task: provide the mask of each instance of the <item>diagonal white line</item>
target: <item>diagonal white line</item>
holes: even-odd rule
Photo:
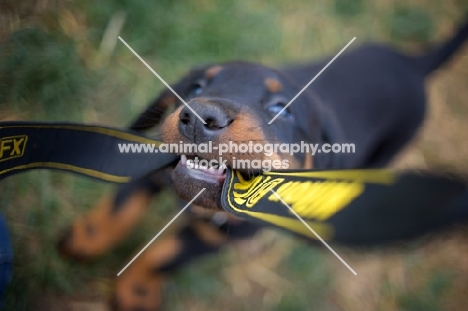
[[[170,85],[165,82],[158,74],[158,73],[153,70],[145,61],[145,60],[138,55],[126,42],[126,41],[119,36],[118,37],[118,38],[135,56],[158,78],[185,106],[191,110],[191,112],[195,114],[200,120],[203,124],[207,124],[206,123],[189,105],[172,89]]]
[[[355,36],[335,57],[328,62],[320,72],[316,74],[314,78],[293,98],[289,101],[289,103],[279,112],[278,112],[276,116],[272,118],[270,122],[267,124],[272,124],[274,120],[276,120],[283,111],[288,108],[288,106],[292,104],[297,98],[299,96],[309,87],[311,83],[315,81],[329,65],[334,62],[339,55],[347,49],[356,38]]]
[[[270,191],[296,216],[318,239],[339,259],[356,277],[357,273],[337,254],[317,233],[296,213],[274,190],[271,189]]]
[[[167,224],[147,245],[126,265],[117,275],[118,276],[124,272],[144,251],[165,231],[169,225],[171,225],[190,205],[202,192],[206,190],[206,188],[203,188],[191,201],[187,203],[185,207],[170,221]]]

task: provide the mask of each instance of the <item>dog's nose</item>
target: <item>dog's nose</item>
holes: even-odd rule
[[[226,111],[221,106],[214,103],[194,101],[190,101],[190,107],[185,107],[180,111],[179,118],[179,129],[182,135],[183,135],[192,141],[196,143],[215,139],[223,129],[229,126],[232,120]],[[205,122],[205,124],[189,109],[192,108]]]

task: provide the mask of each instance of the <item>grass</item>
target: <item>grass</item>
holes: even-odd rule
[[[63,0],[37,2],[6,0],[0,5],[0,111],[7,110],[21,119],[56,121],[74,121],[122,127],[129,123],[162,88],[161,83],[115,38],[103,40],[122,21],[123,25],[119,34],[168,82],[173,82],[192,66],[234,59],[244,59],[273,65],[312,60],[340,49],[355,35],[360,43],[366,40],[384,41],[399,48],[412,49],[449,35],[454,22],[465,8],[462,1],[451,0],[407,1],[336,0],[330,1],[247,1],[171,1],[115,0],[106,2]],[[249,260],[239,258],[236,249],[228,248],[219,256],[200,261],[181,270],[167,285],[165,296],[170,310],[252,310],[419,310],[462,309],[463,297],[450,284],[463,288],[467,284],[456,273],[459,262],[453,249],[447,259],[429,247],[422,259],[412,250],[409,254],[374,256],[344,250],[340,252],[362,276],[357,282],[324,250],[308,247],[284,235],[269,233],[251,245],[270,251],[280,260],[267,268],[275,282],[260,283],[239,272],[249,270]],[[66,301],[104,301],[111,290],[111,279],[139,246],[148,241],[173,212],[173,200],[167,195],[159,196],[157,210],[146,218],[139,231],[116,250],[92,265],[82,266],[60,258],[54,246],[58,231],[92,206],[104,191],[109,191],[111,186],[58,172],[36,171],[0,182],[0,208],[8,220],[15,251],[14,277],[7,295],[5,310],[55,310]],[[424,165],[435,163],[465,163],[468,152],[458,145],[462,137],[458,133],[467,115],[464,91],[468,62],[465,58],[458,70],[450,72],[457,80],[442,76],[440,84],[433,87],[437,103],[449,99],[449,107],[434,105],[436,111],[445,113],[445,117],[431,116],[429,129],[403,162],[418,165],[424,157]],[[403,271],[409,276],[393,277],[389,271]],[[420,262],[419,270],[413,266],[412,260]],[[443,140],[442,136],[452,138],[452,143]],[[267,265],[267,260],[261,259],[259,265]],[[438,148],[441,144],[447,146],[443,152]],[[424,260],[426,255],[439,260]],[[276,250],[276,245],[287,245]]]

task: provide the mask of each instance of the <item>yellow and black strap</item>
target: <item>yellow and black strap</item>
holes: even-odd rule
[[[282,228],[311,239],[318,238],[297,217],[289,208],[293,209],[321,238],[348,244],[371,244],[407,238],[438,226],[468,220],[468,194],[466,181],[458,178],[420,172],[398,172],[383,169],[379,170],[352,170],[322,171],[314,170],[265,172],[249,179],[242,176],[240,172],[228,170],[222,193],[221,203],[223,209],[242,218]],[[160,143],[134,132],[97,126],[61,123],[4,122],[0,126],[0,179],[16,173],[39,168],[64,170],[115,183],[125,183],[175,163],[179,159],[176,155],[158,152]],[[154,152],[122,152],[118,144],[141,144],[154,147]]]
[[[398,173],[390,170],[380,169],[376,170],[301,171],[289,171],[267,172],[249,179],[244,178],[239,172],[229,172],[222,193],[222,207],[229,212],[243,218],[282,228],[308,238],[317,239],[317,235],[326,240],[351,245],[368,245],[410,238],[440,226],[468,220],[468,193],[465,181],[459,178],[412,171]],[[300,221],[298,215],[314,230],[316,235]]]
[[[1,122],[0,127],[0,179],[13,174],[33,169],[55,169],[64,170],[115,183],[126,183],[135,177],[139,177],[169,165],[177,159],[176,155],[157,152],[157,148],[160,142],[146,138],[139,133],[97,126],[63,123],[6,122]],[[119,143],[121,148],[124,144],[143,144],[154,147],[154,151],[150,153],[146,152],[122,152],[119,148]]]

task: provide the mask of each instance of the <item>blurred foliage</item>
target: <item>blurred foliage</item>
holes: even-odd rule
[[[443,306],[441,303],[443,294],[451,287],[454,276],[452,271],[436,271],[435,272],[425,284],[415,292],[408,292],[399,297],[399,306],[401,310],[428,311],[433,311],[442,310]]]
[[[353,17],[357,15],[362,12],[365,8],[365,4],[363,0],[334,0],[335,11],[338,16],[347,17]]]
[[[40,28],[26,28],[18,31],[11,35],[10,42],[1,46],[0,54],[3,58],[0,64],[0,102],[12,102],[16,104],[14,108],[21,111],[34,110],[34,118],[47,119],[47,115],[56,115],[73,114],[83,109],[83,103],[89,78],[86,71],[83,67],[71,40],[64,36],[51,35]]]
[[[418,40],[424,42],[428,41],[430,39],[433,32],[434,26],[432,19],[424,10],[405,7],[398,7],[390,21],[390,26],[393,39],[400,40]]]
[[[0,108],[22,119],[76,121],[122,127],[129,123],[162,88],[161,82],[115,37],[120,34],[167,82],[173,82],[193,65],[236,59],[257,61],[272,65],[309,61],[337,51],[355,35],[361,42],[368,40],[384,41],[402,48],[415,42],[428,42],[441,37],[437,30],[452,27],[455,19],[466,5],[464,1],[427,0],[410,3],[403,1],[342,0],[322,1],[297,0],[293,1],[220,1],[210,0],[192,1],[168,0],[148,1],[138,0],[82,1],[74,0],[26,1],[4,0],[0,4]],[[112,278],[139,246],[148,241],[173,212],[174,200],[168,193],[158,197],[140,229],[113,252],[87,267],[60,258],[55,248],[57,232],[94,204],[104,191],[110,191],[111,187],[79,177],[54,172],[36,171],[0,182],[0,208],[7,217],[15,250],[14,278],[7,295],[6,310],[49,310],[64,297],[80,300],[100,298],[104,302],[111,291],[110,285]],[[165,291],[169,310],[184,310],[195,300],[204,309],[253,310],[340,310],[340,293],[336,293],[333,267],[324,252],[289,239],[293,250],[275,267],[279,277],[294,285],[267,299],[266,290],[255,287],[246,296],[236,297],[222,273],[237,258],[229,251],[182,269],[168,285]],[[450,275],[429,272],[428,284],[408,293],[382,289],[382,299],[393,301],[403,310],[431,310],[440,307],[439,298],[449,289]],[[356,304],[353,310],[362,310]]]

